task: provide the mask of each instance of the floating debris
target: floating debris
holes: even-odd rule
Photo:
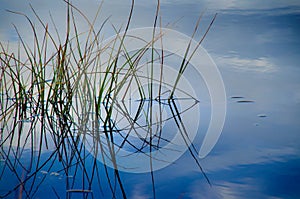
[[[231,99],[243,99],[245,97],[239,96],[232,96]]]
[[[237,103],[254,103],[254,101],[252,100],[238,100]]]
[[[253,100],[249,100],[243,99],[246,97],[240,96],[232,96],[229,98],[237,100],[236,102],[239,103],[254,103],[254,101]]]
[[[257,116],[261,118],[264,118],[268,116],[265,114],[258,114]]]
[[[45,175],[49,173],[48,172],[43,170],[41,171],[40,172]]]
[[[50,176],[54,175],[55,176],[59,176],[60,174],[56,172],[51,172]]]

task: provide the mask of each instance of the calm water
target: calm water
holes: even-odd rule
[[[300,49],[299,30],[300,14],[300,4],[296,1],[279,1],[268,0],[263,2],[257,1],[247,1],[239,2],[233,1],[213,3],[206,1],[161,1],[162,25],[191,36],[198,17],[202,11],[206,10],[200,25],[201,30],[195,37],[196,41],[201,39],[202,34],[217,11],[218,16],[202,45],[208,52],[218,67],[224,82],[227,98],[227,112],[224,127],[219,140],[211,152],[203,159],[198,159],[211,184],[207,181],[188,150],[171,165],[157,171],[139,174],[123,172],[119,173],[128,198],[138,199],[154,197],[154,188],[156,198],[300,198],[300,168],[300,77],[299,55]],[[4,195],[10,190],[11,194],[6,198],[17,198],[23,190],[22,196],[26,199],[26,193],[32,198],[64,198],[68,197],[66,187],[67,182],[75,188],[81,189],[84,182],[86,190],[88,182],[81,177],[85,175],[83,168],[71,168],[68,177],[65,173],[63,165],[56,154],[52,156],[50,151],[44,151],[39,161],[44,162],[50,157],[47,163],[41,167],[36,156],[32,164],[38,168],[37,174],[29,179],[25,187],[14,187],[33,173],[28,173],[19,165],[14,172],[13,164],[14,160],[6,161],[2,154],[0,165],[2,173],[0,184],[0,195]],[[15,23],[24,38],[30,40],[32,36],[28,29],[28,25],[22,17],[7,12],[2,9],[21,11],[32,16],[28,2],[1,1],[1,13],[0,33],[1,43],[10,40],[12,47],[18,38],[10,23]],[[102,163],[98,161],[92,185],[93,194],[86,194],[87,198],[112,198],[114,194],[116,198],[122,198],[122,193],[113,169],[107,168],[107,175]],[[193,78],[193,71],[189,71],[189,76],[192,86],[201,88],[200,97],[200,125],[193,143],[197,151],[200,149],[211,116],[209,96],[202,79]],[[111,15],[110,23],[119,26],[125,23],[130,7],[130,1],[106,1],[103,6],[99,21]],[[136,2],[132,22],[130,28],[136,28],[153,26],[155,3]],[[64,4],[60,1],[41,3],[36,0],[30,2],[36,10],[45,20],[49,20],[49,10],[57,22],[58,29],[64,31],[64,24],[60,19],[64,14]],[[75,1],[79,8],[91,18],[100,2],[95,0],[81,2]],[[81,151],[89,178],[94,167],[93,156]],[[30,150],[25,150],[20,160],[26,168],[29,164]],[[114,34],[112,27],[108,24],[104,29],[104,37],[107,38]],[[81,193],[71,193],[72,198],[83,198]],[[86,24],[79,20],[79,28],[86,29]],[[19,178],[13,173],[18,173]]]

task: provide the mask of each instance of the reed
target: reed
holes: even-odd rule
[[[82,191],[85,195],[92,193],[93,182],[97,182],[100,191],[105,177],[101,176],[100,165],[96,157],[102,158],[104,172],[113,198],[116,198],[119,191],[124,199],[127,195],[122,180],[116,155],[122,147],[129,146],[137,153],[151,152],[160,148],[160,144],[169,140],[162,135],[162,123],[169,120],[173,120],[179,130],[192,156],[207,180],[209,182],[199,163],[196,151],[180,116],[183,111],[179,109],[174,96],[179,82],[190,60],[203,40],[215,19],[215,16],[195,50],[190,48],[190,42],[187,46],[186,52],[179,69],[173,89],[169,92],[163,91],[163,68],[166,52],[154,49],[154,43],[161,41],[163,35],[157,36],[156,32],[160,31],[159,23],[160,17],[160,2],[158,1],[155,17],[153,37],[151,41],[145,43],[144,47],[133,52],[128,52],[123,44],[133,16],[134,0],[132,2],[126,25],[124,31],[113,26],[117,37],[105,46],[102,42],[102,31],[108,19],[104,20],[100,28],[96,29],[95,24],[101,9],[101,4],[92,21],[68,0],[63,0],[66,4],[66,33],[59,32],[55,22],[51,17],[52,33],[48,24],[42,20],[36,10],[30,5],[35,18],[39,24],[35,25],[30,17],[20,12],[8,11],[26,18],[31,29],[34,40],[32,46],[23,39],[21,32],[14,26],[19,38],[18,52],[11,52],[8,45],[0,43],[0,49],[1,78],[0,85],[1,159],[4,163],[1,168],[0,179],[4,178],[6,172],[13,173],[19,183],[6,193],[2,193],[1,197],[9,196],[17,190],[27,198],[32,198],[37,193],[39,185],[46,179],[46,175],[41,179],[36,178],[39,172],[49,172],[58,161],[62,169],[52,175],[66,175],[66,198],[70,198],[70,193],[77,193]],[[138,97],[132,100],[139,102],[133,112],[124,102],[131,93],[130,86],[133,82],[138,88]],[[140,61],[149,53],[151,58],[146,64],[150,64],[150,73],[139,75]],[[81,32],[77,25],[75,15],[80,15],[90,27],[87,31]],[[153,78],[154,63],[159,63],[161,67],[159,82]],[[152,168],[152,160],[156,157],[150,157],[151,176],[153,195],[155,199],[155,180]],[[163,119],[162,114],[164,107],[170,108],[171,117]],[[154,119],[155,114],[152,108],[158,102],[160,114]],[[130,139],[131,134],[135,134],[142,144],[138,145]],[[113,165],[113,174],[106,165],[106,161],[111,161]],[[142,78],[146,78],[149,84],[146,88],[141,84]],[[93,156],[86,150],[86,143],[92,148]],[[200,17],[191,38],[191,43],[199,25]],[[25,164],[21,159],[29,155],[29,162]],[[102,55],[108,55],[107,61],[103,64]],[[119,127],[121,121],[126,121],[127,126]],[[52,187],[55,197],[60,197],[56,190]],[[157,93],[154,88],[155,83],[159,85]],[[76,179],[81,179],[81,184],[76,183]],[[47,158],[42,157],[47,150]],[[145,132],[144,137],[138,130]],[[43,30],[40,35],[39,27]],[[116,140],[122,138],[121,142]]]

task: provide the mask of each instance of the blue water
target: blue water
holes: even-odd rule
[[[217,65],[223,78],[227,96],[227,111],[225,124],[221,136],[216,145],[208,156],[200,160],[200,164],[208,178],[211,186],[207,181],[188,150],[175,162],[169,166],[153,173],[135,174],[120,171],[121,180],[128,198],[153,198],[155,193],[156,198],[280,198],[294,199],[300,198],[300,142],[300,78],[299,55],[300,49],[299,30],[300,14],[300,4],[292,1],[281,3],[271,0],[261,2],[256,0],[251,2],[211,3],[204,1],[171,2],[167,1],[161,1],[161,9],[164,25],[170,24],[169,27],[191,36],[198,16],[206,9],[203,20],[200,24],[202,30],[195,37],[196,41],[201,38],[201,34],[212,18],[214,13],[218,12],[217,19],[202,45],[208,52]],[[78,172],[75,176],[75,167],[71,168],[69,176],[64,173],[62,163],[55,154],[49,162],[27,181],[22,190],[17,185],[21,182],[14,173],[24,179],[33,173],[26,173],[19,164],[14,172],[12,167],[5,166],[5,157],[1,158],[0,167],[4,172],[0,179],[0,197],[11,191],[7,198],[18,198],[22,192],[22,197],[26,198],[26,189],[29,198],[64,198],[68,197],[66,185],[74,180],[74,189],[82,189],[82,168],[78,168]],[[107,168],[108,177],[102,162],[96,161],[100,181],[94,176],[92,186],[93,194],[87,194],[87,198],[112,198],[113,194],[109,186],[109,178],[117,199],[122,197],[122,193],[112,168]],[[3,20],[0,24],[1,36],[1,42],[9,40],[15,41],[17,37],[9,23],[13,22],[20,27],[20,31],[26,38],[30,38],[23,19],[18,16],[5,12],[1,9],[0,15]],[[100,18],[112,15],[111,22],[118,25],[123,24],[127,16],[130,6],[129,1],[108,1],[103,4],[103,13]],[[155,3],[137,2],[131,28],[153,26]],[[200,99],[201,109],[201,121],[205,124],[199,128],[199,132],[193,142],[196,149],[200,149],[209,118],[211,113],[206,110],[208,101]],[[62,2],[50,1],[45,6],[34,0],[33,5],[46,18],[49,9],[57,18],[64,15],[64,8]],[[26,12],[31,13],[26,2],[19,2],[13,0],[9,2],[1,2],[1,8]],[[92,17],[99,2],[92,0],[83,2],[75,3]],[[92,170],[93,156],[88,156],[85,164],[88,171]],[[29,167],[28,157],[30,153],[28,150],[23,157],[24,167]],[[45,151],[41,157],[40,163],[45,161],[51,153]],[[72,193],[72,198],[83,198],[81,193]],[[107,28],[106,38],[113,34],[112,28]],[[36,166],[38,162],[34,162],[32,172]],[[88,189],[86,180],[84,189]],[[59,25],[64,31],[64,24]],[[239,100],[250,101],[238,103]]]

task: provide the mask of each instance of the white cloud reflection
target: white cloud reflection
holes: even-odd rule
[[[253,150],[253,148],[244,149],[224,150],[222,154],[214,155],[209,156],[207,159],[202,160],[202,165],[204,169],[208,172],[213,172],[217,171],[230,169],[233,167],[241,165],[247,165],[264,164],[274,162],[284,162],[287,157],[298,156],[299,151],[294,148],[288,147],[281,148],[269,148]]]
[[[146,191],[146,190],[143,184],[138,184],[134,186],[131,194],[130,198],[135,199],[149,199],[152,197],[145,193]]]
[[[260,72],[272,72],[276,71],[276,66],[270,59],[266,57],[252,58],[243,58],[236,56],[214,56],[217,57],[216,60],[218,66],[227,66],[231,67],[235,69],[247,71]]]
[[[240,183],[229,182],[221,181],[215,183],[220,184],[216,186],[216,188],[221,196],[221,198],[231,199],[250,198],[270,198],[266,195],[262,193],[264,192],[261,189],[261,187],[257,186],[257,183],[255,179],[251,178],[247,178],[245,179],[240,179]]]
[[[289,0],[285,1],[269,0],[262,1],[256,0],[246,0],[242,1],[238,0],[229,0],[231,1],[225,0],[216,0],[210,1],[212,0],[205,0],[205,2],[209,5],[218,9],[223,9],[221,10],[230,9],[250,10],[258,10],[271,9],[275,9],[287,7],[291,7],[300,6],[300,4],[298,0]]]
[[[247,178],[242,178],[237,181],[230,181],[216,180],[211,187],[206,183],[202,181],[194,181],[192,185],[187,189],[189,189],[186,195],[193,199],[205,199],[209,198],[218,199],[241,199],[239,198],[248,199],[257,198],[276,199],[280,199],[283,197],[278,197],[273,194],[269,194],[265,192],[265,185],[261,186],[260,180],[254,177],[245,177]],[[275,190],[272,191],[276,192]]]
[[[297,0],[288,0],[284,1],[272,0],[266,0],[262,1],[258,0],[242,0],[244,1],[236,0],[189,0],[185,1],[173,0],[161,0],[162,5],[163,4],[178,4],[176,5],[191,4],[198,5],[203,8],[210,10],[216,10],[224,12],[230,11],[230,12],[234,11],[239,13],[240,14],[250,14],[256,11],[261,11],[263,10],[265,11],[277,9],[279,10],[276,12],[270,12],[267,14],[277,15],[281,14],[294,13],[299,13],[300,11],[300,2]]]
[[[236,199],[245,198],[243,199],[250,198],[271,198],[264,194],[261,187],[257,186],[257,180],[253,178],[242,178],[244,179],[239,179],[239,182],[218,181],[214,181],[212,186],[210,186],[206,183],[202,181],[196,181],[189,187],[189,191],[187,194],[190,198],[195,199],[204,199],[208,198],[219,199]]]

